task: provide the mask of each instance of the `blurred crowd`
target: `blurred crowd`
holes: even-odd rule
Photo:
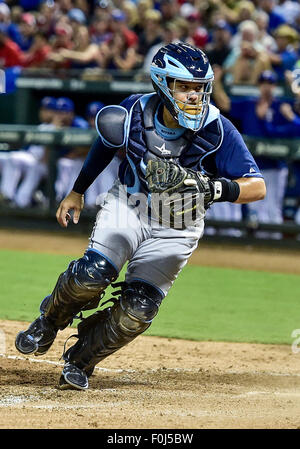
[[[215,72],[215,80],[212,101],[234,124],[242,134],[255,138],[300,138],[300,4],[298,0],[156,0],[5,0],[0,0],[0,68],[19,67],[23,70],[51,69],[55,71],[77,69],[91,71],[148,74],[152,58],[160,46],[177,41],[184,41],[203,49],[207,54]],[[254,227],[257,222],[280,224],[288,220],[300,224],[300,161],[291,162],[270,156],[256,157],[267,184],[267,195],[265,200],[245,206],[227,203],[213,204],[206,217],[213,219],[236,221],[247,219]],[[23,208],[38,200],[35,196],[38,187],[47,174],[47,148],[31,146],[21,151],[0,153],[0,199]],[[83,117],[76,116],[74,102],[68,97],[55,98],[46,97],[42,101],[40,111],[40,127],[94,127],[94,116],[103,104],[95,102],[88,105]],[[68,192],[82,165],[87,148],[61,148],[57,165],[56,194],[58,202]],[[105,177],[109,185],[113,182],[120,160],[118,156],[88,191],[86,197],[87,204],[93,206],[102,193]],[[256,94],[228,96],[228,89],[236,85],[255,86]],[[209,227],[208,233],[220,233],[238,236],[242,233],[237,229],[220,230]],[[282,237],[278,232],[267,233],[257,232],[257,236]],[[25,166],[30,167],[31,175],[25,176]]]
[[[0,151],[0,205],[7,207],[19,208],[32,207],[49,207],[49,193],[47,187],[48,172],[50,167],[49,160],[51,148],[41,145],[32,144],[21,149],[9,151]],[[105,106],[101,101],[90,102],[87,106],[83,117],[76,114],[75,107],[73,100],[67,97],[55,98],[47,95],[41,101],[39,109],[39,117],[40,123],[37,127],[41,130],[58,130],[62,128],[94,129],[96,114]],[[89,149],[85,146],[75,146],[64,146],[55,148],[57,156],[56,171],[56,177],[54,185],[57,204],[70,192],[79,173]],[[118,152],[107,169],[105,169],[85,194],[85,207],[93,209],[99,205],[107,191],[112,185],[117,176],[119,165],[121,161],[121,156]]]
[[[0,0],[0,67],[18,66],[28,68],[64,68],[77,69],[97,68],[111,70],[127,71],[140,69],[147,71],[153,55],[156,51],[157,46],[177,40],[188,42],[206,51],[213,65],[216,64],[224,69],[227,82],[250,84],[255,84],[262,70],[274,69],[280,81],[284,81],[284,71],[293,69],[299,60],[300,5],[298,1],[286,0],[256,0],[252,1],[220,0],[69,0]]]

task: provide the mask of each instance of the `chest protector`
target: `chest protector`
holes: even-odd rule
[[[151,159],[159,159],[161,158],[174,161],[185,167],[204,172],[211,177],[217,176],[217,170],[214,158],[215,153],[222,143],[223,137],[223,130],[221,120],[219,117],[214,118],[206,127],[196,132],[188,130],[181,136],[173,140],[167,139],[159,135],[155,128],[154,121],[155,114],[161,101],[157,94],[148,94],[139,98],[133,106],[131,112],[127,140],[127,159],[128,163],[124,175],[124,183],[136,191],[139,183],[145,187],[144,175],[147,162]]]

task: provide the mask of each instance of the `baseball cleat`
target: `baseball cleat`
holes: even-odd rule
[[[56,337],[57,331],[50,321],[42,315],[32,323],[26,331],[19,332],[16,338],[15,342],[15,346],[17,350],[23,354],[34,354],[38,356],[46,353],[54,341]]]
[[[59,389],[64,390],[69,389],[86,390],[88,387],[88,378],[85,372],[81,370],[73,364],[67,362],[64,367],[62,374],[59,381]]]

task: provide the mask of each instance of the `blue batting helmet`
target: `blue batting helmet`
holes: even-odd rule
[[[56,109],[56,100],[55,98],[50,96],[45,96],[47,97],[43,97],[40,104],[40,107],[47,109],[54,110]]]
[[[96,101],[88,104],[86,110],[86,117],[87,117],[91,118],[96,116],[99,110],[101,110],[104,106],[104,104],[102,102]]]
[[[66,97],[59,97],[56,102],[56,107],[54,108],[58,111],[73,112],[74,110],[74,102],[70,99]]]
[[[163,47],[157,52],[152,61],[150,72],[151,77],[154,88],[169,111],[178,122],[180,126],[196,131],[200,129],[203,125],[207,116],[212,88],[212,84],[214,77],[213,71],[206,55],[202,50],[185,43],[180,42],[169,44]],[[177,81],[195,82],[204,86],[198,94],[198,100],[196,105],[189,104],[188,100],[184,102],[174,98]]]

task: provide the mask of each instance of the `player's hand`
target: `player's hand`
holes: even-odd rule
[[[286,103],[284,103],[280,105],[280,111],[283,116],[289,121],[293,121],[295,119],[295,115],[290,104]]]
[[[60,204],[56,213],[56,218],[59,224],[63,227],[67,227],[69,222],[71,219],[70,211],[73,211],[73,223],[76,224],[78,223],[80,216],[82,210],[84,205],[84,196],[78,193],[71,191],[64,199]]]

